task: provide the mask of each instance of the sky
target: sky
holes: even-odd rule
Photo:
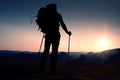
[[[35,22],[35,20],[34,16],[36,16],[39,9],[39,8],[44,7],[48,4],[52,3],[56,3],[57,7],[57,11],[61,14],[66,25],[68,29],[72,32],[72,36],[70,38],[70,51],[74,52],[78,52],[82,51],[84,52],[93,51],[95,52],[110,49],[116,48],[120,48],[120,21],[120,0],[1,0],[0,3],[0,50],[14,50],[27,51],[31,51],[35,52],[39,50],[39,48],[41,40],[43,34],[41,32],[37,31],[38,27]],[[59,51],[66,51],[67,53],[68,47],[68,35],[64,32],[62,28],[60,26],[61,39],[59,49]],[[43,44],[41,52],[42,51],[43,51],[44,46]],[[31,24],[30,20],[31,21],[33,22]]]

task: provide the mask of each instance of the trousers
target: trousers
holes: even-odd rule
[[[56,64],[58,56],[58,50],[60,39],[60,34],[59,33],[57,34],[52,35],[48,34],[45,35],[45,39],[44,52],[42,53],[40,66],[43,73],[45,70],[46,64],[48,55],[50,48],[51,44],[52,46],[52,53],[50,57],[50,72],[54,74],[55,72],[56,74]]]

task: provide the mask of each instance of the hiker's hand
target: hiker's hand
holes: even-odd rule
[[[71,31],[69,31],[68,34],[70,37],[72,35]]]

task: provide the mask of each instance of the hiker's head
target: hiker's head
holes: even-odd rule
[[[51,3],[53,4],[48,4],[47,6],[47,10],[48,9],[51,11],[56,11],[57,9],[57,7],[55,3]]]

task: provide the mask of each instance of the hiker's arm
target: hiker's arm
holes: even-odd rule
[[[67,34],[71,35],[71,34],[70,30],[69,32],[64,22],[63,21],[62,17],[63,16],[59,15],[59,20],[61,25],[63,29]]]

